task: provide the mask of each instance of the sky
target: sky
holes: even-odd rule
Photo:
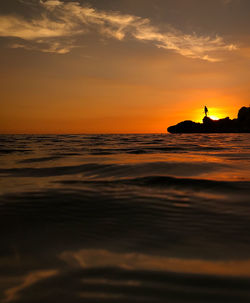
[[[0,2],[0,133],[164,133],[169,126],[184,120],[200,121],[203,117],[203,107],[207,105],[211,117],[218,118],[227,117],[236,118],[239,107],[250,105],[250,91],[249,87],[250,71],[250,0],[244,0],[69,0],[9,0]]]

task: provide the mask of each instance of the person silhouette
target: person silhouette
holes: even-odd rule
[[[205,105],[204,110],[205,115],[207,118],[208,110],[208,109]]]

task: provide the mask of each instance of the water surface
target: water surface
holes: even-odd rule
[[[211,134],[180,135],[152,134],[145,135],[0,135],[0,240],[0,302],[100,302],[250,302],[250,134]]]

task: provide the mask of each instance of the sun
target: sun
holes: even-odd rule
[[[217,116],[213,115],[209,115],[209,119],[210,118],[213,120],[219,120],[219,118]]]

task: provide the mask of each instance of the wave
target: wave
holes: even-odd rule
[[[129,269],[109,268],[81,269],[56,271],[52,270],[35,271],[25,275],[26,285],[20,281],[21,287],[9,287],[7,294],[9,299],[12,294],[18,295],[19,299],[18,302],[24,303],[29,302],[53,302],[58,301],[63,303],[70,302],[79,303],[77,302],[104,303],[113,302],[122,303],[129,302],[133,303],[138,302],[167,302],[171,303],[176,302],[206,302],[204,303],[239,302],[244,303],[249,302],[250,296],[249,289],[250,283],[249,279],[239,278],[221,278],[215,276],[211,277],[204,275],[189,275],[166,272],[149,271],[145,270],[138,271]]]
[[[166,174],[167,175],[172,174],[178,176],[197,176],[206,173],[226,169],[230,167],[230,165],[221,163],[197,162],[145,162],[147,163],[123,164],[107,164],[93,163],[77,165],[67,166],[41,167],[42,168],[26,167],[0,169],[0,174],[5,175],[6,177],[10,176],[29,177],[42,177],[57,176],[79,174],[81,173],[87,176],[110,177],[131,177],[143,175],[144,176],[155,174],[162,175]],[[24,160],[24,163],[35,161],[34,159],[29,160]],[[40,161],[38,157],[37,162]]]
[[[18,161],[18,163],[24,164],[27,163],[31,163],[44,162],[56,160],[63,158],[60,156],[49,156],[51,157],[46,157],[30,158]]]
[[[66,185],[92,185],[93,187],[98,186],[111,186],[130,185],[148,187],[173,188],[172,187],[177,188],[181,190],[185,189],[194,190],[201,190],[205,192],[210,191],[225,193],[233,192],[235,195],[237,191],[241,195],[250,193],[250,181],[219,181],[202,179],[186,178],[178,178],[167,176],[146,176],[148,177],[134,178],[128,178],[117,180],[107,180],[109,181],[101,180],[82,180],[68,179],[54,182]]]
[[[237,183],[235,192],[230,187],[231,183],[224,183],[223,196],[219,195],[221,189],[211,190],[212,196],[203,190],[209,183],[212,188],[221,184],[198,180],[194,188],[189,185],[191,180],[180,180],[172,178],[165,178],[152,177],[129,180],[113,181],[101,183],[84,183],[71,185],[73,181],[63,182],[63,186],[47,189],[1,195],[0,200],[0,234],[2,247],[11,248],[14,242],[21,253],[28,246],[30,252],[37,254],[46,242],[46,249],[54,248],[53,243],[56,239],[58,249],[65,247],[77,247],[83,244],[87,248],[96,247],[103,248],[113,246],[125,251],[155,253],[159,255],[168,253],[169,256],[192,256],[223,259],[229,258],[248,258],[250,249],[249,240],[249,184]],[[165,189],[155,190],[159,185]],[[187,187],[183,189],[185,182]]]

